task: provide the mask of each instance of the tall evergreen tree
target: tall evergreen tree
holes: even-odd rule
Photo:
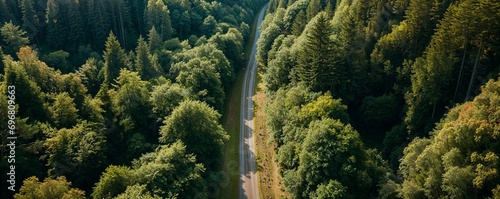
[[[140,73],[139,74],[143,80],[147,80],[151,78],[156,76],[158,73],[153,69],[150,58],[151,55],[149,49],[145,40],[144,40],[141,35],[138,40],[138,43],[136,48],[135,65],[135,70]]]
[[[104,83],[109,86],[113,83],[113,80],[117,78],[119,74],[121,68],[125,68],[127,66],[126,59],[126,55],[124,49],[121,48],[120,44],[114,34],[111,31],[105,44],[106,48],[104,55]]]
[[[317,14],[321,11],[321,0],[310,0],[306,11],[307,16],[307,20],[309,21],[313,19],[316,15]]]
[[[154,54],[154,53],[158,52],[161,48],[163,40],[162,39],[160,35],[158,34],[156,29],[154,25],[149,31],[148,38],[149,51]]]
[[[145,19],[148,29],[151,29],[153,26],[157,28],[159,33],[158,33],[163,40],[166,40],[170,38],[173,33],[173,31],[170,18],[170,13],[167,7],[164,3],[163,0],[149,0],[148,3],[147,7],[145,11]]]
[[[76,50],[79,45],[84,43],[86,40],[85,35],[83,30],[84,30],[83,22],[79,6],[79,0],[69,0],[68,3],[68,16],[69,20],[68,24],[69,32],[68,40],[70,45],[74,48],[69,50]]]
[[[48,0],[47,3],[46,17],[47,29],[48,34],[47,35],[48,42],[51,47],[55,49],[59,49],[63,47],[69,36],[68,24],[67,7],[67,2],[58,0]]]
[[[33,6],[34,2],[33,0],[21,0],[21,8],[23,15],[22,21],[23,19],[22,29],[26,31],[27,35],[30,40],[38,43],[38,37],[40,22],[37,15],[36,16],[36,11]]]
[[[345,70],[338,54],[336,41],[332,37],[333,29],[325,13],[321,12],[310,22],[306,28],[306,35],[305,40],[298,56],[298,62],[297,71],[299,80],[303,81],[315,91],[331,90],[336,97],[336,91],[340,90],[340,87],[344,84]]]
[[[93,44],[101,49],[102,43],[106,41],[106,38],[110,31],[111,26],[111,22],[109,18],[109,13],[107,5],[104,1],[96,0],[88,0],[88,22],[89,32],[91,33],[92,37]]]
[[[305,12],[302,10],[300,10],[298,14],[295,17],[294,21],[292,25],[292,34],[296,36],[300,36],[301,35],[304,28],[307,24],[307,20]]]

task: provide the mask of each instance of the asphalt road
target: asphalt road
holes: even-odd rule
[[[256,53],[257,41],[260,35],[259,28],[256,28],[256,32],[254,38],[254,42],[245,71],[245,78],[243,83],[241,103],[240,120],[240,139],[239,150],[240,156],[239,160],[240,184],[239,199],[255,199],[259,198],[258,181],[256,173],[257,169],[255,158],[255,146],[253,132],[254,128],[253,121],[253,104],[252,97],[254,93],[255,80],[257,64],[255,57]],[[267,7],[267,5],[260,11],[256,27],[260,27],[262,21]]]

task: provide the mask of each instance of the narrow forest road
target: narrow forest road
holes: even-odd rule
[[[259,28],[262,22],[267,5],[262,8],[262,9],[257,20],[255,33],[253,42],[254,42],[249,56],[249,60],[245,69],[245,73],[242,91],[240,118],[240,135],[239,152],[240,156],[239,160],[240,184],[239,199],[255,199],[259,198],[259,194],[257,178],[256,174],[257,170],[255,155],[255,146],[253,132],[254,128],[253,123],[253,102],[252,97],[254,93],[254,89],[257,64],[255,57],[256,53],[257,44],[260,34]]]

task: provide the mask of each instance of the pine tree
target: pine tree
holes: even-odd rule
[[[160,37],[164,40],[166,40],[170,38],[173,32],[172,26],[171,24],[170,13],[167,7],[164,3],[163,0],[149,0],[148,3],[147,8],[145,11],[145,18],[148,29],[151,29],[153,26],[157,28],[159,32]]]
[[[28,38],[32,41],[36,41],[38,44],[38,39],[37,35],[39,31],[40,22],[36,14],[36,11],[33,6],[34,3],[33,0],[21,0],[21,9],[23,14],[22,21],[23,19],[22,29],[26,31],[27,33]]]
[[[109,86],[114,82],[112,81],[119,76],[119,72],[121,68],[125,68],[127,66],[126,59],[126,55],[124,49],[121,48],[120,44],[114,34],[111,31],[105,44],[106,48],[104,55],[104,75],[105,75],[104,79],[104,83]]]
[[[339,86],[343,83],[345,69],[344,69],[340,59],[336,51],[336,44],[335,40],[331,38],[333,31],[333,29],[327,17],[325,12],[321,12],[311,21],[306,30],[306,37],[302,48],[298,56],[298,67],[297,69],[299,80],[306,82],[309,87],[316,91],[331,90],[335,96]]]
[[[46,17],[47,27],[48,35],[47,33],[47,38],[50,46],[55,49],[61,49],[67,41],[69,34],[68,26],[67,5],[65,5],[65,2],[61,2],[58,0],[48,0],[47,3]]]
[[[292,34],[296,36],[300,36],[301,35],[304,28],[307,24],[307,20],[306,15],[304,11],[305,10],[300,10],[298,14],[295,17],[294,21],[292,25]]]
[[[144,18],[144,11],[146,7],[146,2],[143,0],[128,0],[130,8],[130,12],[132,20],[133,26],[134,27],[136,27],[136,29],[140,35],[141,35],[145,34],[148,29],[145,25]]]
[[[127,48],[127,35],[131,34],[132,28],[132,22],[130,14],[130,9],[126,1],[122,0],[113,0],[109,1],[110,4],[109,9],[112,28],[113,32],[116,33],[117,38],[121,41],[125,48]]]
[[[316,15],[318,13],[321,11],[321,0],[310,0],[308,5],[306,13],[307,15],[307,20],[309,21],[313,19]]]
[[[69,24],[68,22],[69,28],[69,33],[68,40],[70,45],[75,49],[81,44],[85,43],[85,35],[83,29],[84,29],[81,14],[79,7],[79,0],[69,0],[68,3],[68,12]]]
[[[151,55],[149,49],[145,40],[144,40],[141,35],[138,40],[138,44],[136,49],[135,66],[136,71],[140,73],[139,74],[143,80],[147,80],[151,78],[156,76],[156,71],[152,68],[151,63],[150,57]]]
[[[155,53],[161,49],[161,46],[163,41],[160,36],[157,32],[155,27],[154,26],[149,30],[148,39],[148,44],[150,52],[154,54]]]
[[[110,22],[108,9],[104,1],[96,0],[88,0],[88,24],[92,37],[93,45],[101,47],[102,43],[106,41],[106,38],[110,31],[111,26],[111,22]]]

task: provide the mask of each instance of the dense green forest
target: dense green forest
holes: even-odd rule
[[[7,190],[9,175],[1,175],[2,192],[0,198],[138,198],[214,198],[222,178],[220,171],[221,152],[229,136],[219,123],[228,90],[235,78],[235,74],[245,63],[244,46],[250,35],[250,27],[257,12],[266,1],[261,0],[77,0],[0,0],[0,53],[2,60],[0,64],[0,100],[4,107],[10,104],[7,94],[15,85],[15,131],[17,136],[15,154],[15,192]],[[10,171],[7,127],[11,113],[6,107],[0,110],[1,130],[1,171]]]
[[[291,198],[500,198],[500,1],[494,0],[270,0],[262,26],[257,55],[268,101],[266,108],[267,124],[283,184]],[[220,170],[223,149],[230,136],[219,123],[228,93],[237,73],[245,64],[244,47],[250,36],[251,25],[257,12],[267,0],[3,0],[0,4],[0,91],[0,103],[6,108],[15,95],[15,119],[11,121],[12,111],[7,108],[0,109],[1,171],[11,171],[8,131],[15,122],[16,141],[15,158],[15,192],[7,191],[9,175],[1,175],[2,198],[215,198],[225,176]]]
[[[274,147],[284,186],[293,198],[500,198],[500,106],[500,80],[497,80],[500,69],[500,2],[493,0],[271,0],[261,29],[257,57],[262,67],[266,94],[269,101],[266,107],[268,129],[271,135],[269,143]]]

